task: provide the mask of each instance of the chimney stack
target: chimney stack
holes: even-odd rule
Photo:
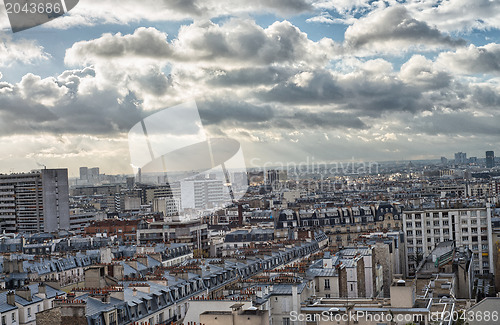
[[[44,284],[43,282],[39,284],[38,288],[38,292],[39,294],[43,294],[46,295],[46,287],[45,282]]]
[[[24,287],[17,290],[16,290],[15,294],[16,294],[28,301],[32,301],[32,297],[30,288],[28,287]]]
[[[13,291],[9,291],[7,294],[7,304],[14,306],[15,306],[15,292]]]
[[[241,227],[243,226],[243,208],[241,203],[238,203],[238,226]]]

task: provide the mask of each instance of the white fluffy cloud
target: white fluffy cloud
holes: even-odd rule
[[[468,47],[458,49],[453,52],[443,52],[439,54],[437,61],[441,65],[445,66],[450,70],[457,73],[472,74],[500,74],[500,44],[491,43],[484,46],[478,47],[472,44]]]
[[[189,20],[202,20],[225,16],[245,16],[251,13],[269,13],[284,17],[312,11],[314,8],[309,0],[258,0],[254,1],[238,0],[143,0],[139,2],[130,0],[81,0],[79,4],[67,15],[51,22],[46,26],[58,28],[66,28],[77,25],[93,25],[105,23],[120,24],[125,24],[142,21],[167,22]]]
[[[400,79],[409,84],[413,84],[421,87],[425,90],[434,90],[446,87],[450,84],[452,76],[447,71],[437,68],[435,63],[421,55],[414,55],[405,63],[401,67],[399,75]]]
[[[34,41],[24,39],[17,41],[12,40],[12,37],[6,34],[0,33],[0,67],[12,65],[14,63],[31,64],[47,60],[50,56],[45,52],[43,48]]]
[[[232,19],[220,25],[211,22],[197,23],[181,27],[177,38],[171,42],[167,42],[167,35],[154,28],[138,28],[132,35],[112,34],[106,34],[96,40],[77,42],[66,52],[65,62],[69,64],[77,64],[94,63],[100,60],[121,60],[152,59],[167,62],[198,64],[213,66],[218,65],[226,66],[286,64],[293,65],[307,64],[316,66],[326,64],[330,58],[334,56],[338,46],[330,39],[323,39],[317,42],[309,40],[307,35],[287,21],[277,22],[266,28],[261,27],[251,20]]]
[[[452,32],[457,31],[465,32],[474,29],[483,29],[500,28],[500,2],[489,0],[477,0],[473,1],[465,0],[446,0],[442,1],[438,0],[422,1],[413,0],[408,2],[407,6],[414,14],[417,19],[425,21],[433,26],[437,26],[440,30]]]

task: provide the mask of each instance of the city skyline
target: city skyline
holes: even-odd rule
[[[99,166],[109,174],[128,174],[132,172],[126,132],[142,119],[166,108],[195,99],[207,134],[214,137],[227,136],[240,141],[248,166],[253,158],[268,161],[301,161],[313,155],[318,161],[347,161],[352,158],[367,161],[438,159],[462,150],[480,158],[489,150],[497,151],[498,133],[498,73],[500,4],[488,1],[472,4],[456,1],[368,1],[346,2],[297,0],[291,3],[284,1],[262,2],[252,5],[241,2],[192,1],[185,5],[147,1],[138,6],[132,1],[107,1],[105,5],[97,1],[82,1],[68,14],[42,26],[12,34],[4,8],[0,5],[1,53],[0,63],[1,151],[0,170],[20,172],[42,167],[68,167],[72,173],[82,165]]]

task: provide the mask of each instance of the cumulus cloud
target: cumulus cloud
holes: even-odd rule
[[[67,71],[61,75],[61,79],[53,78],[42,78],[32,74],[26,74],[18,84],[4,84],[0,89],[0,136],[6,136],[14,134],[35,134],[40,132],[50,134],[90,134],[115,136],[127,132],[130,127],[139,120],[142,114],[135,97],[131,94],[123,97],[119,91],[110,89],[100,90],[94,86],[94,78],[88,69],[78,71]],[[72,91],[65,86],[68,84],[73,87]]]
[[[166,21],[203,20],[219,17],[230,16],[245,16],[250,13],[273,14],[283,17],[314,11],[314,7],[309,0],[258,0],[254,1],[238,0],[144,0],[140,2],[129,0],[109,0],[105,1],[95,0],[82,1],[68,14],[49,23],[46,27],[61,28],[67,28],[78,25],[93,25],[106,23],[115,24],[127,24],[142,21],[162,22]]]
[[[441,30],[451,32],[455,31],[466,32],[475,29],[479,30],[488,29],[496,29],[500,28],[500,2],[488,0],[478,0],[474,1],[462,0],[452,0],[440,1],[434,0],[432,1],[416,1],[410,2],[407,6],[412,12],[417,19],[425,21],[431,25],[436,26]]]
[[[276,22],[266,28],[261,27],[251,20],[232,19],[220,25],[211,22],[197,23],[181,27],[177,38],[171,42],[167,42],[167,35],[154,28],[139,28],[131,35],[113,34],[106,34],[95,40],[76,42],[66,53],[65,61],[69,64],[82,64],[104,60],[124,59],[128,60],[141,59],[153,59],[181,63],[216,65],[241,65],[258,64],[262,65],[279,64],[325,64],[334,53],[336,45],[332,40],[326,38],[316,42],[309,40],[306,34],[302,32],[288,21]]]
[[[435,63],[421,55],[415,55],[402,65],[399,74],[400,79],[406,83],[415,85],[420,87],[424,90],[434,90],[449,86],[451,81],[452,77],[448,72],[437,68]]]
[[[348,27],[345,33],[345,47],[353,51],[362,50],[370,50],[378,52],[396,52],[396,53],[410,49],[418,49],[422,50],[440,48],[453,48],[466,44],[465,40],[461,39],[455,39],[442,33],[437,29],[429,26],[426,22],[420,21],[412,18],[408,10],[403,6],[395,6],[373,11],[366,16],[359,19],[352,25]]]
[[[272,101],[291,104],[296,103],[306,105],[331,105],[340,110],[348,110],[355,113],[359,116],[379,116],[385,112],[402,111],[416,112],[428,109],[432,106],[422,95],[419,88],[408,86],[393,75],[387,75],[383,76],[374,74],[369,71],[359,71],[355,73],[341,74],[328,71],[316,71],[312,72],[301,73],[291,78],[285,83],[279,84],[268,91],[264,91],[259,94],[264,101]]]
[[[50,59],[50,55],[45,52],[42,46],[38,45],[35,41],[22,39],[14,41],[10,35],[0,33],[0,67],[5,66],[9,66],[15,63],[32,64]]]
[[[477,74],[482,73],[489,74],[491,73],[496,74],[500,73],[500,44],[491,43],[484,46],[478,47],[472,44],[465,48],[460,48],[453,52],[443,52],[439,54],[437,61],[440,64],[446,67],[450,70],[457,73],[472,74]]]

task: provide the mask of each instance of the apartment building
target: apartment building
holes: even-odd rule
[[[182,209],[204,209],[219,206],[228,198],[224,194],[224,187],[222,181],[214,179],[204,179],[202,180],[185,180],[180,183],[180,194]]]
[[[69,202],[68,173],[67,169],[42,169],[42,170],[24,173],[5,175],[0,175],[0,230],[7,232],[23,232],[28,233],[53,232],[64,229],[68,231],[70,227],[69,216]]]
[[[424,208],[410,209],[403,212],[403,229],[406,236],[406,261],[410,274],[414,272],[416,268],[425,256],[428,256],[438,243],[445,241],[454,241],[457,247],[469,248],[473,253],[474,262],[473,267],[475,274],[483,274],[494,273],[491,213],[491,207],[487,204],[481,203],[453,202],[441,201],[436,203],[434,208]]]

